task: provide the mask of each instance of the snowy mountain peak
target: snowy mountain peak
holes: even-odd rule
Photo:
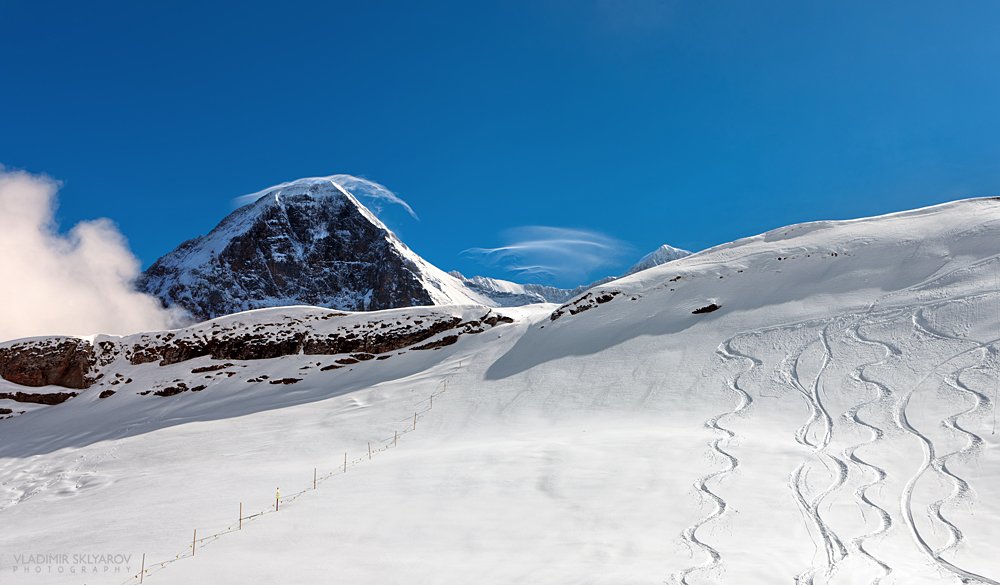
[[[343,174],[329,177],[303,179],[278,185],[240,199],[249,203],[233,212],[208,234],[188,241],[153,264],[138,282],[141,289],[160,298],[166,305],[179,305],[201,320],[246,310],[278,306],[306,304],[346,310],[361,311],[410,306],[460,304],[493,304],[411,251],[343,185],[362,180]]]
[[[643,257],[634,265],[628,270],[626,274],[631,274],[691,255],[690,251],[685,250],[674,247],[667,244],[663,244],[657,249]]]

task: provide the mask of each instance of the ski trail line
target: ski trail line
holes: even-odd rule
[[[920,532],[914,520],[912,506],[912,496],[916,485],[927,471],[933,468],[933,463],[938,457],[932,440],[914,427],[907,416],[907,408],[914,393],[943,366],[954,360],[971,352],[987,347],[999,340],[994,340],[986,343],[977,343],[977,347],[962,351],[940,362],[910,388],[905,397],[898,403],[895,414],[896,423],[906,432],[916,438],[921,443],[924,459],[921,466],[905,485],[900,500],[901,513],[917,546],[932,562],[966,582],[972,581],[990,585],[1000,585],[999,581],[965,570],[937,554]],[[937,334],[921,325],[919,313],[924,309],[920,309],[912,314],[912,323],[915,330],[925,332],[925,335],[945,339],[956,339]],[[971,340],[962,340],[975,343]]]
[[[701,477],[695,481],[694,486],[701,496],[711,501],[715,508],[708,514],[684,530],[681,536],[684,542],[701,550],[709,557],[704,563],[681,570],[672,576],[673,582],[683,585],[689,585],[688,576],[697,571],[709,571],[721,565],[721,554],[716,549],[699,538],[697,532],[703,526],[722,516],[729,508],[727,502],[709,488],[708,483],[732,473],[740,464],[738,459],[721,447],[724,441],[729,441],[736,436],[734,432],[721,425],[723,419],[741,414],[751,407],[753,399],[739,384],[740,377],[762,363],[758,360],[735,350],[731,346],[733,337],[721,343],[716,352],[725,360],[746,360],[750,362],[750,367],[742,373],[727,377],[727,386],[737,397],[737,403],[733,409],[719,414],[707,420],[703,425],[721,435],[709,443],[710,450],[726,459],[726,467]]]
[[[978,435],[961,427],[959,418],[981,409],[988,402],[982,394],[971,389],[960,381],[961,374],[972,367],[959,370],[944,379],[945,384],[955,391],[971,397],[975,400],[971,406],[946,418],[943,425],[955,433],[965,437],[966,443],[962,448],[939,456],[931,462],[931,466],[939,473],[949,478],[954,488],[948,496],[932,503],[928,509],[938,521],[945,525],[950,534],[949,540],[945,545],[934,550],[934,554],[938,556],[946,552],[957,548],[964,538],[962,531],[942,513],[942,507],[971,494],[971,489],[968,482],[948,469],[948,460],[962,454],[970,453],[982,445],[982,440]]]
[[[889,410],[890,391],[885,385],[864,377],[864,369],[869,366],[884,363],[890,356],[900,353],[896,349],[882,342],[864,338],[860,332],[860,324],[854,324],[850,329],[850,336],[859,343],[877,346],[885,351],[885,355],[879,360],[859,365],[850,376],[865,386],[873,387],[877,394],[869,400],[858,404],[847,411],[844,416],[856,424],[869,430],[873,436],[869,441],[848,447],[844,451],[844,456],[858,465],[866,468],[874,473],[875,479],[858,487],[855,494],[858,499],[879,515],[880,523],[876,530],[852,539],[851,545],[863,556],[880,568],[883,574],[872,581],[872,585],[877,585],[892,573],[893,568],[885,562],[877,558],[865,548],[865,542],[886,534],[893,525],[890,513],[870,499],[868,491],[882,484],[888,475],[885,469],[866,461],[857,455],[857,449],[874,445],[883,439],[885,430],[863,419],[860,415],[861,410],[871,407],[880,407]]]
[[[832,440],[833,421],[822,399],[821,384],[823,375],[832,360],[832,352],[829,342],[829,330],[829,321],[821,329],[819,339],[824,351],[821,365],[808,391],[803,387],[796,371],[795,376],[798,386],[812,407],[814,413],[804,427],[804,441],[812,446],[814,455],[826,469],[834,474],[834,480],[810,500],[804,495],[808,487],[807,471],[809,462],[804,460],[790,475],[790,486],[793,492],[793,497],[813,524],[822,539],[825,556],[825,575],[831,575],[836,569],[837,564],[847,556],[847,550],[839,536],[832,530],[819,511],[825,498],[838,489],[846,482],[848,474],[847,466],[844,461],[826,451]],[[819,568],[814,564],[796,576],[796,583],[812,583]],[[817,441],[813,442],[808,439],[808,429],[817,421],[822,422],[822,431]],[[831,470],[827,460],[836,468]]]

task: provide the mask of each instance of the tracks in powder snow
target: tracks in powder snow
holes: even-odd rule
[[[682,585],[689,585],[688,576],[697,571],[709,571],[721,566],[721,555],[716,549],[699,538],[697,532],[703,526],[722,516],[729,508],[728,503],[708,486],[710,482],[721,479],[736,470],[740,464],[738,459],[722,447],[722,442],[728,442],[736,436],[734,432],[721,424],[724,419],[739,415],[749,409],[753,401],[752,397],[739,385],[739,380],[746,372],[762,363],[757,359],[734,350],[731,339],[721,343],[717,350],[717,354],[727,361],[739,360],[749,362],[749,369],[727,377],[727,385],[730,391],[736,395],[737,402],[733,409],[719,414],[707,420],[703,425],[721,435],[709,443],[711,450],[726,460],[726,467],[698,478],[694,483],[695,488],[703,498],[711,501],[715,509],[682,532],[682,539],[689,547],[699,549],[709,557],[703,564],[686,568],[673,575],[673,581]]]
[[[879,526],[873,531],[853,538],[850,543],[858,553],[878,567],[882,574],[872,580],[872,585],[877,585],[892,573],[893,569],[889,564],[878,558],[865,547],[866,542],[884,536],[893,525],[890,512],[876,503],[869,497],[869,490],[882,487],[888,474],[885,469],[865,460],[857,455],[857,449],[877,445],[885,436],[885,430],[869,421],[861,416],[861,410],[879,410],[886,412],[891,410],[892,394],[888,387],[878,381],[866,377],[864,368],[883,364],[892,356],[901,355],[897,348],[884,342],[865,338],[860,331],[860,325],[855,324],[849,328],[849,336],[858,343],[877,346],[884,354],[880,359],[857,366],[850,377],[864,386],[875,388],[876,394],[871,399],[857,404],[848,410],[844,416],[856,425],[868,429],[872,436],[869,441],[850,446],[844,450],[844,456],[859,467],[870,470],[875,476],[874,480],[862,484],[856,488],[855,495],[859,501],[876,513],[879,519]],[[861,512],[864,518],[864,507]]]
[[[789,479],[789,486],[796,501],[818,534],[822,542],[825,556],[825,570],[828,575],[835,570],[837,564],[847,556],[848,552],[842,540],[821,515],[821,507],[825,499],[845,484],[848,477],[848,467],[844,460],[829,452],[829,447],[833,439],[833,419],[822,397],[822,378],[832,360],[829,332],[832,323],[827,323],[821,328],[818,340],[824,350],[820,367],[808,389],[803,386],[798,371],[799,361],[805,352],[795,359],[791,379],[796,389],[806,400],[812,411],[810,418],[796,433],[796,440],[799,444],[811,448],[814,456],[834,478],[828,485],[812,498],[806,497],[809,490],[808,472],[811,462],[805,459],[792,473]],[[795,582],[812,584],[819,569],[815,564],[796,576]],[[813,428],[818,422],[821,427],[815,434]]]
[[[753,388],[746,385],[744,377],[768,358],[737,341],[781,330],[802,336],[802,327],[819,328],[818,334],[784,349],[785,357],[775,368],[776,377],[804,399],[809,410],[808,419],[794,432],[793,439],[812,453],[790,473],[788,486],[813,535],[820,535],[815,543],[823,558],[794,577],[797,584],[831,583],[840,564],[851,556],[872,566],[866,581],[876,585],[885,581],[895,572],[889,558],[872,552],[871,542],[883,539],[894,527],[894,518],[901,518],[916,546],[932,565],[964,583],[1000,585],[1000,581],[963,568],[944,556],[957,550],[965,539],[960,527],[945,514],[950,507],[974,496],[969,482],[950,469],[948,462],[980,453],[984,439],[962,424],[963,418],[984,415],[992,401],[965,378],[969,373],[988,367],[983,361],[996,353],[998,340],[981,342],[940,333],[929,326],[923,311],[997,295],[996,290],[964,297],[927,303],[919,307],[873,310],[827,319],[742,332],[721,343],[716,352],[725,363],[739,360],[745,364],[741,370],[725,376],[728,388],[738,398],[734,407],[707,420],[703,425],[719,435],[707,445],[723,462],[723,467],[694,481],[701,500],[710,502],[714,509],[683,531],[681,537],[691,550],[699,550],[707,557],[703,562],[671,574],[671,582],[688,585],[696,574],[707,579],[725,564],[721,551],[698,535],[702,528],[726,514],[731,505],[721,496],[717,485],[742,464],[728,447],[737,434],[725,424],[727,419],[747,412],[753,403]],[[889,435],[915,437],[922,447],[923,457],[919,467],[898,494],[898,512],[873,495],[882,492],[890,473],[866,453]],[[907,410],[915,393],[930,380],[938,380],[960,409],[944,416],[939,424],[964,441],[962,446],[946,453],[913,423]],[[866,331],[871,326],[902,326],[909,321],[918,344],[942,357],[920,379],[903,385],[871,373],[871,367],[890,371],[899,362],[911,358],[910,351]],[[931,474],[952,485],[950,493],[925,506],[928,520],[949,535],[944,544],[931,545],[915,521],[913,495],[916,485]],[[824,503],[854,479],[852,493],[867,527],[862,534],[839,535],[823,516]],[[831,410],[827,401],[846,397],[826,395],[824,380],[832,388],[845,379],[853,382],[849,387],[867,390],[855,404]],[[834,440],[851,427],[864,431],[868,438],[833,451]],[[870,347],[879,355],[863,358],[852,350],[841,356],[844,341],[855,348]],[[962,344],[944,352],[934,349],[945,344]],[[878,523],[872,527],[867,514],[873,514]],[[853,571],[864,565],[851,564]]]
[[[897,424],[907,433],[918,439],[923,449],[923,463],[914,475],[907,481],[900,499],[901,512],[915,542],[928,560],[966,583],[981,583],[989,585],[1000,585],[1000,581],[966,570],[943,558],[942,553],[957,547],[963,539],[961,531],[940,512],[943,504],[969,492],[968,482],[947,470],[947,458],[973,448],[969,443],[957,452],[938,456],[936,445],[932,439],[913,426],[907,413],[907,407],[916,391],[929,380],[938,375],[941,368],[968,354],[986,349],[997,343],[1000,339],[982,343],[934,332],[923,317],[923,309],[919,309],[912,314],[912,323],[914,331],[932,339],[975,343],[975,346],[959,352],[940,362],[910,388],[897,404],[895,416]],[[927,510],[931,522],[936,521],[945,526],[950,535],[948,543],[936,549],[929,543],[916,524],[913,511],[913,493],[917,484],[930,470],[952,483],[955,487],[949,497],[932,503]],[[951,419],[955,421],[967,411],[951,415],[942,422],[946,427]],[[969,390],[981,400],[989,402],[984,394]],[[960,378],[963,368],[959,368],[957,372],[953,372],[954,379]],[[973,442],[980,437],[973,435]],[[949,302],[961,302],[963,298]]]

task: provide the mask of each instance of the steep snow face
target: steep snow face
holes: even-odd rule
[[[664,244],[657,249],[643,257],[627,271],[626,275],[631,274],[657,266],[691,255],[689,251],[673,247],[666,244]]]
[[[1000,435],[996,434],[1000,340],[1000,200],[978,199],[870,219],[795,225],[714,248],[594,288],[558,307],[540,305],[500,310],[515,321],[483,329],[489,309],[433,307],[329,317],[316,309],[288,308],[234,315],[182,331],[106,340],[128,350],[179,338],[209,345],[240,328],[280,342],[423,327],[431,320],[458,319],[466,333],[446,344],[441,336],[364,359],[290,351],[270,359],[221,360],[205,355],[178,362],[111,360],[98,384],[59,405],[31,409],[0,424],[0,552],[0,572],[11,585],[58,583],[137,583],[138,559],[147,554],[146,583],[328,582],[332,571],[342,583],[746,584],[809,583],[815,585],[1000,583],[996,544],[1000,513]],[[13,557],[20,552],[90,552],[132,554],[129,572],[70,579]],[[141,393],[181,382],[190,390],[169,396]],[[240,503],[249,519],[236,528]],[[281,487],[280,510],[274,513],[275,488]],[[201,538],[191,559],[192,529]],[[0,392],[25,390],[6,381]]]
[[[162,299],[166,304],[182,306],[199,320],[252,309],[302,304],[349,310],[374,310],[396,307],[450,304],[493,305],[488,299],[467,289],[461,282],[428,263],[412,251],[340,184],[330,179],[318,178],[295,181],[262,192],[257,200],[233,212],[207,235],[188,241],[152,265],[140,279],[139,288]]]

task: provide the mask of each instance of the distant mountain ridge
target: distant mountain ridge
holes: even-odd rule
[[[506,280],[480,276],[467,277],[453,270],[450,274],[458,279],[469,289],[481,295],[489,298],[501,307],[522,305],[545,302],[562,304],[592,288],[615,280],[621,276],[609,276],[588,284],[568,289],[538,284],[521,284]],[[622,276],[626,276],[691,255],[691,252],[663,244],[657,249],[643,257]]]

